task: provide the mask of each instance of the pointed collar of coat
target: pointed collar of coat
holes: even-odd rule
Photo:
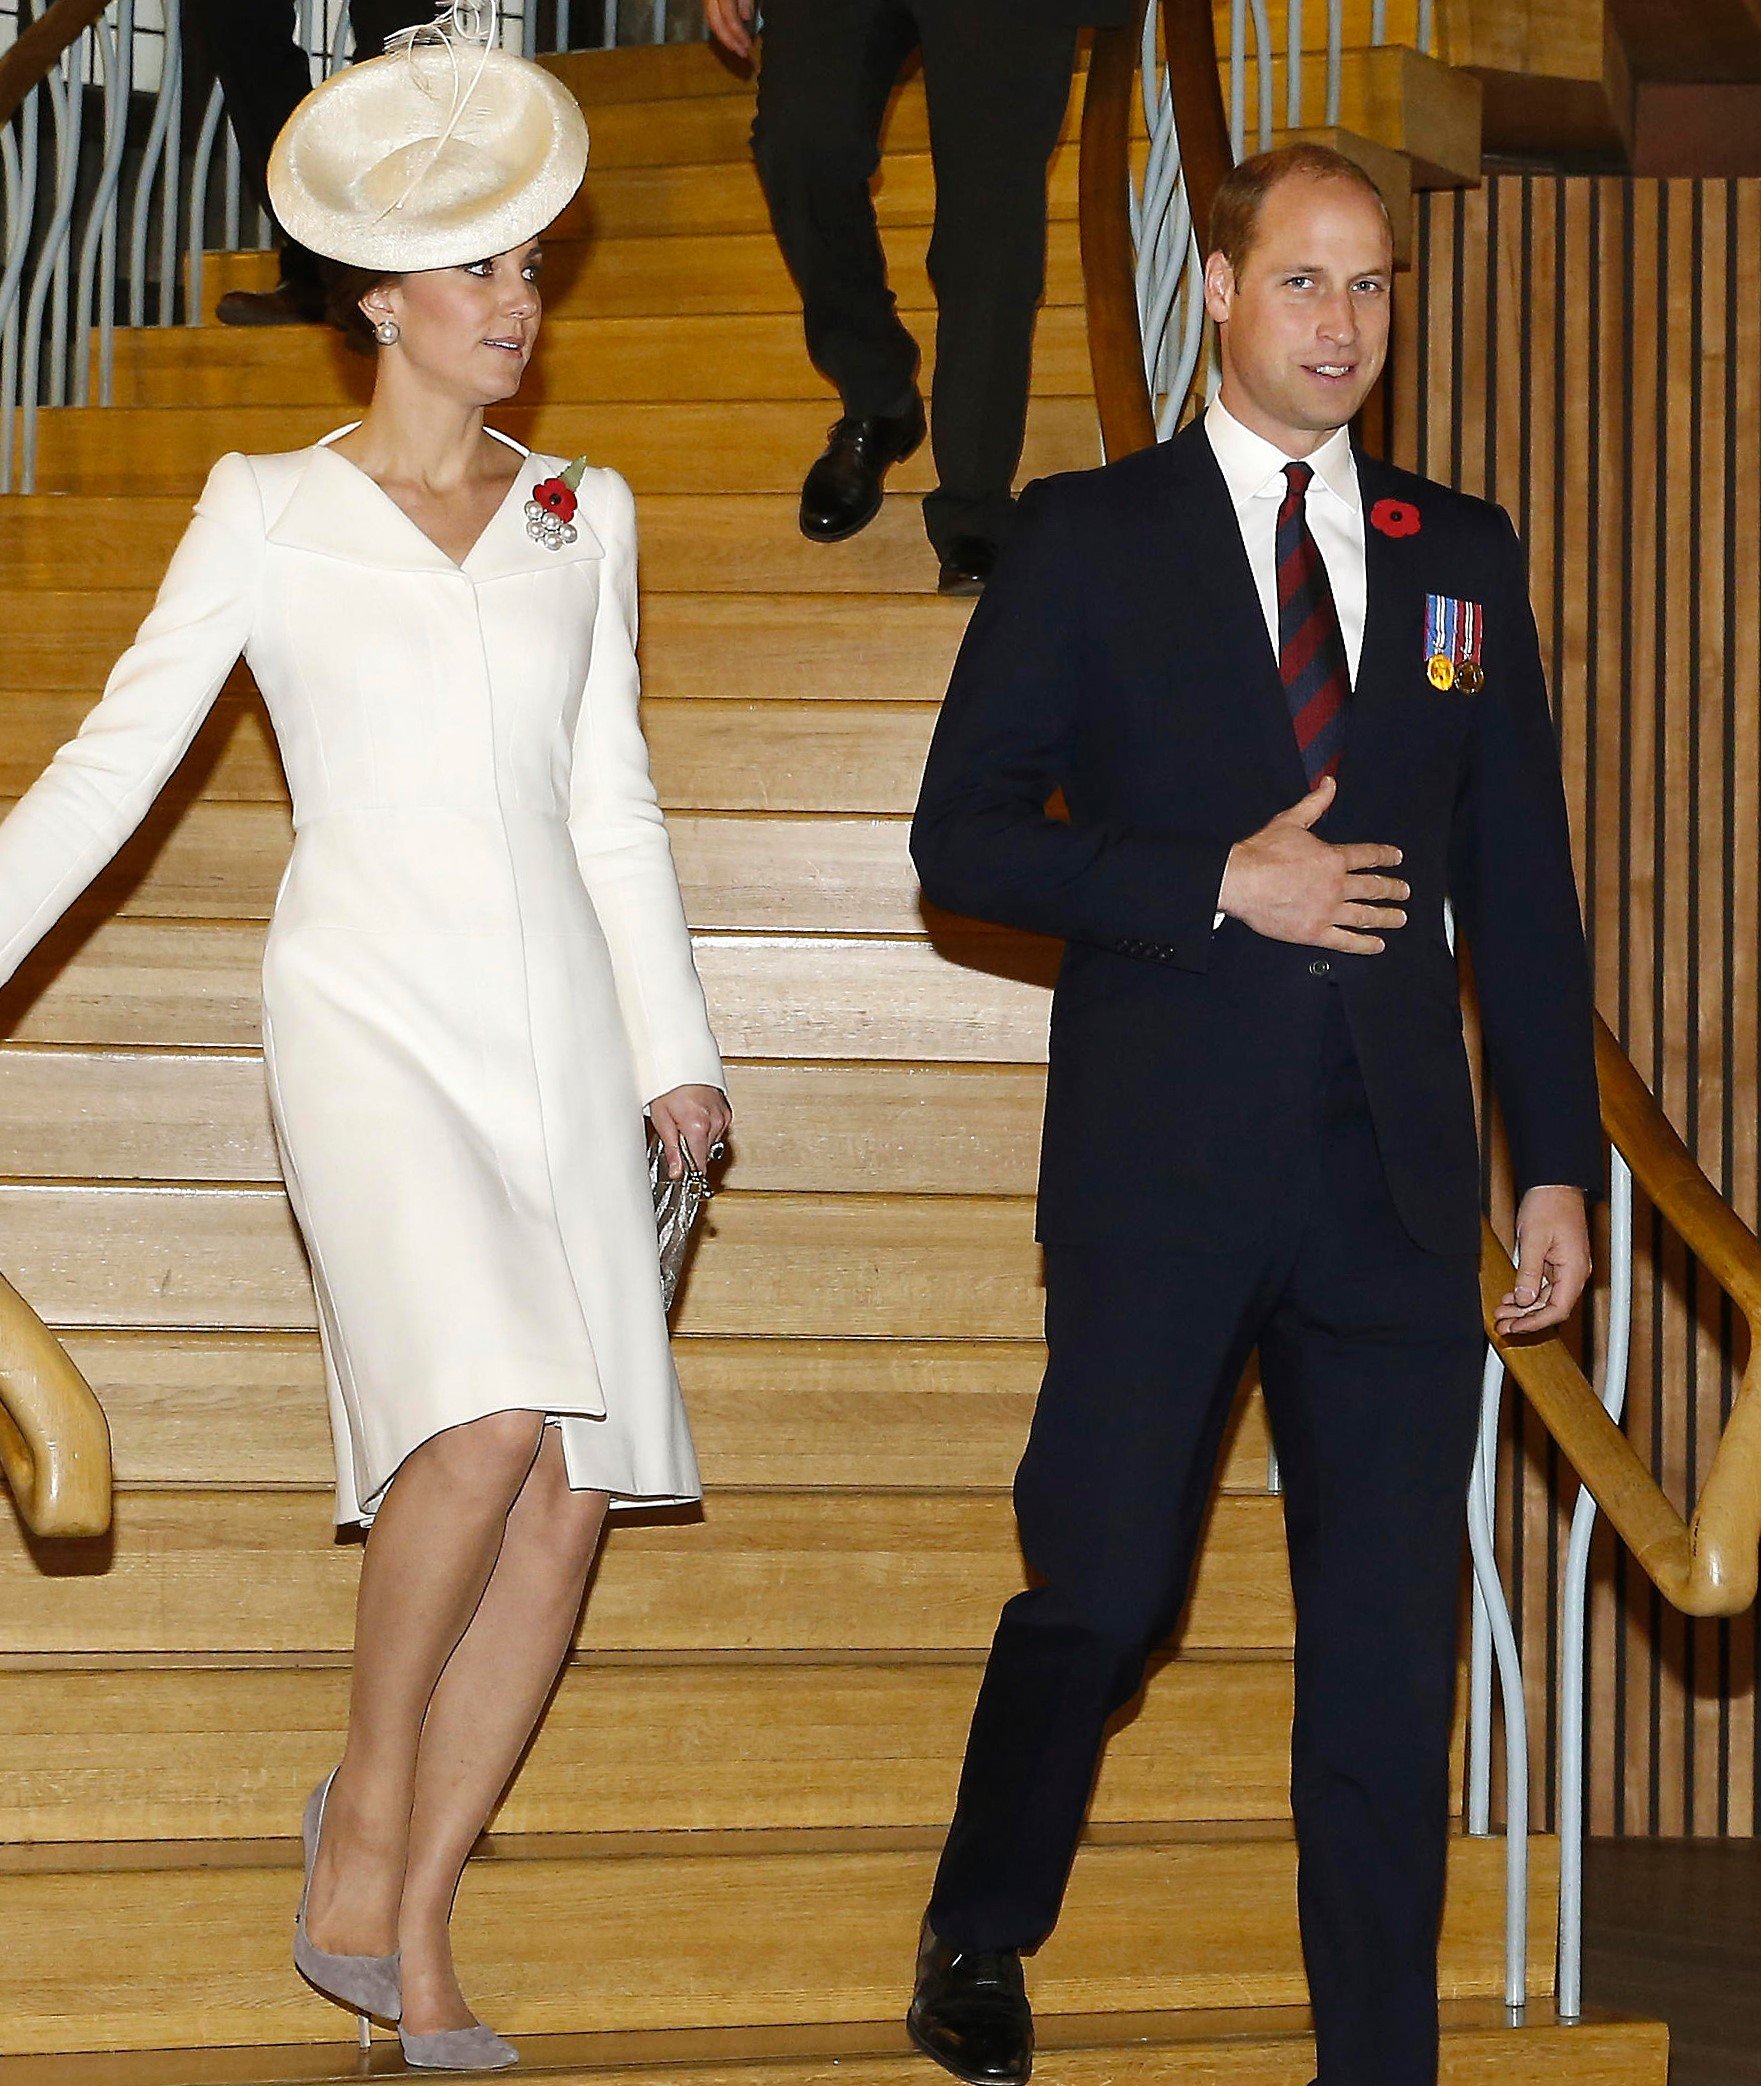
[[[603,548],[580,508],[573,519],[577,541],[553,551],[528,535],[524,510],[534,485],[550,472],[550,460],[534,456],[520,444],[494,430],[485,431],[519,453],[522,460],[511,485],[462,565],[454,562],[406,515],[375,480],[329,446],[353,427],[335,430],[308,451],[294,489],[267,533],[268,542],[382,570],[437,574],[481,583],[603,556]]]

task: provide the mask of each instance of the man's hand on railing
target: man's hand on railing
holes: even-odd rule
[[[1522,1198],[1517,1217],[1517,1273],[1514,1287],[1502,1298],[1494,1320],[1500,1338],[1546,1331],[1563,1323],[1570,1316],[1587,1284],[1592,1266],[1584,1191],[1571,1185],[1544,1185],[1531,1188]]]
[[[752,26],[756,9],[756,0],[705,0],[705,19],[711,35],[734,55],[742,59],[750,58],[754,45]]]

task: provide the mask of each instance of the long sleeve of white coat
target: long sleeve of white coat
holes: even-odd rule
[[[621,477],[608,470],[599,474],[601,495],[593,520],[607,551],[589,667],[574,743],[570,827],[581,872],[609,946],[621,1017],[632,1050],[641,1098],[646,1103],[686,1083],[725,1088],[725,1077],[695,963],[668,835],[653,784],[639,714],[635,513],[631,492]]]
[[[148,615],[109,677],[101,699],[0,826],[0,983],[4,983],[134,832],[201,726],[251,633],[265,534],[255,478],[243,457],[230,453],[215,465]]]

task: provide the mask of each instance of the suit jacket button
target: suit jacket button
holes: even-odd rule
[[[1319,978],[1329,975],[1331,970],[1330,960],[1321,956],[1309,962],[1308,968],[1310,975]]]

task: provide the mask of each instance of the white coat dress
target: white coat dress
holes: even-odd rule
[[[607,469],[585,473],[573,544],[553,551],[527,535],[524,503],[560,460],[525,454],[505,499],[461,567],[439,550],[329,439],[297,454],[223,457],[214,468],[151,611],[87,721],[0,827],[0,982],[5,979],[142,820],[242,652],[265,699],[290,785],[296,838],[267,936],[263,972],[265,1062],[285,1181],[312,1263],[335,1446],[339,1521],[369,1521],[405,1456],[439,1432],[502,1409],[541,1411],[559,1424],[571,1483],[629,1504],[681,1503],[700,1493],[662,1307],[642,1108],[681,1083],[724,1084],[638,719],[634,513],[629,488]]]

